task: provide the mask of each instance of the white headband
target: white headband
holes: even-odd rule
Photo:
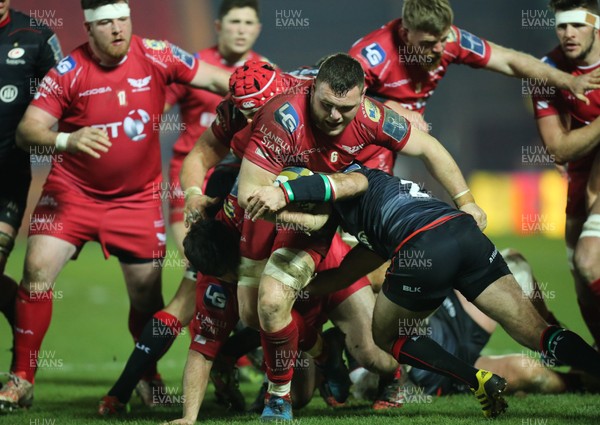
[[[587,11],[583,10],[572,10],[568,11],[563,11],[555,13],[555,23],[556,27],[562,24],[575,23],[587,25],[592,26],[597,29],[600,29],[600,17]]]
[[[115,3],[106,5],[93,9],[84,9],[85,22],[92,22],[102,20],[109,20],[121,18],[130,16],[130,9],[128,3]]]

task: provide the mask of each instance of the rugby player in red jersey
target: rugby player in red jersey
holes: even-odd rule
[[[238,168],[225,163],[219,164],[228,154],[231,141],[236,133],[247,125],[247,118],[237,107],[242,105],[235,102],[228,94],[217,107],[217,118],[206,131],[202,133],[192,151],[185,160],[183,168],[182,181],[184,188],[192,187],[192,191],[187,191],[186,204],[193,203],[192,209],[186,211],[188,225],[200,217],[214,216],[221,206],[216,198],[225,198],[237,176]],[[167,307],[155,313],[152,319],[147,321],[122,373],[107,394],[101,399],[98,411],[100,415],[105,416],[127,411],[127,404],[134,388],[141,390],[136,385],[146,369],[160,358],[168,349],[182,328],[191,322],[194,311],[194,295],[196,288],[196,277],[194,271],[188,270],[188,274]],[[262,90],[253,101],[253,108],[259,108],[273,96],[287,86],[297,84],[303,80],[277,71],[267,62],[248,61],[252,70],[261,69],[271,77],[263,81],[272,83]],[[214,166],[215,171],[207,182],[205,195],[201,190],[208,172]],[[243,76],[245,70],[241,69],[237,72]],[[233,74],[231,80],[239,78]],[[153,402],[151,393],[148,398]]]
[[[351,47],[349,54],[361,62],[366,75],[367,94],[381,98],[387,103],[405,109],[400,113],[420,129],[427,130],[422,118],[428,100],[451,64],[464,64],[476,68],[483,68],[517,78],[536,78],[569,91],[580,100],[586,100],[584,90],[599,88],[600,72],[579,78],[546,65],[532,56],[490,42],[453,25],[453,12],[448,0],[404,0],[402,17],[394,20],[361,38]]]
[[[305,84],[305,90],[296,89],[291,93],[284,93],[271,101],[254,116],[251,139],[244,153],[239,182],[239,201],[254,220],[269,210],[265,205],[251,202],[254,192],[272,189],[275,178],[285,166],[301,166],[327,172],[337,171],[350,164],[361,150],[368,146],[377,144],[422,159],[430,171],[464,211],[472,214],[481,228],[486,226],[486,215],[476,204],[458,167],[448,152],[432,137],[416,129],[412,129],[409,122],[398,114],[377,102],[364,97],[364,74],[359,62],[345,54],[336,54],[325,60],[321,66],[316,80]],[[276,359],[296,352],[298,331],[290,316],[292,293],[299,291],[308,281],[329,247],[332,234],[318,234],[310,236],[296,232],[279,231],[272,246],[272,253],[260,279],[258,308],[269,386],[263,419],[292,418],[288,387],[294,371],[276,367]],[[335,185],[328,184],[324,198],[335,197]]]
[[[274,70],[269,64],[262,62],[250,61],[236,71],[231,78],[232,97],[222,102],[218,109],[217,119],[210,129],[203,134],[194,148],[185,160],[182,172],[182,184],[185,189],[196,186],[198,191],[207,171],[231,150],[237,156],[241,158],[248,142],[247,125],[246,116],[250,117],[269,99],[275,94],[286,89],[306,92],[306,88],[300,84],[307,81]],[[242,320],[246,325],[259,329],[257,312],[258,278],[270,253],[275,234],[275,225],[263,221],[253,222],[246,220],[243,225],[243,234],[241,246],[242,261],[238,289],[239,313]],[[357,306],[372,305],[374,301],[371,293],[365,289],[348,295],[339,310],[338,322],[347,336],[347,342],[359,349],[353,351],[359,363],[367,365],[374,371],[391,375],[395,366],[388,357],[374,348],[370,336],[365,331],[368,327],[368,323],[356,323],[348,319]],[[206,208],[215,200],[201,194],[193,194],[186,199],[186,216],[193,221],[198,217],[206,218]],[[380,164],[378,156],[372,157],[370,152],[361,152],[361,158],[376,167]],[[254,245],[246,243],[254,238]],[[256,242],[256,237],[261,237],[260,243]],[[326,387],[323,392],[329,392]]]
[[[48,73],[18,127],[16,144],[26,149],[32,146],[54,146],[62,161],[54,161],[40,199],[32,216],[23,276],[16,300],[15,345],[16,360],[12,370],[13,378],[0,392],[0,406],[8,408],[31,403],[37,355],[50,322],[52,307],[52,290],[57,276],[69,259],[74,258],[87,241],[99,241],[106,257],[110,254],[119,257],[131,304],[129,325],[134,341],[138,338],[143,326],[163,304],[161,292],[161,269],[152,261],[164,257],[166,238],[159,195],[155,192],[161,181],[160,149],[157,130],[163,108],[167,83],[178,81],[225,93],[229,74],[208,64],[199,64],[191,54],[165,41],[143,39],[133,35],[129,7],[126,1],[102,0],[81,0],[89,42],[77,48]],[[51,130],[58,122],[58,132]]]
[[[565,235],[569,265],[574,278],[578,302],[582,315],[596,343],[600,347],[600,202],[596,199],[599,189],[598,180],[600,176],[597,157],[600,137],[600,94],[597,89],[586,94],[590,100],[589,106],[577,100],[567,90],[555,90],[550,94],[534,98],[534,108],[538,130],[545,146],[558,164],[566,164],[568,183]],[[550,7],[556,14],[556,31],[560,44],[543,59],[547,64],[576,76],[593,74],[600,69],[600,11],[597,0],[551,0]]]

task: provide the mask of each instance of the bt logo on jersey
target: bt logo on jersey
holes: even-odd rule
[[[137,142],[146,138],[147,134],[144,134],[145,126],[150,120],[150,116],[144,109],[134,109],[129,112],[122,122],[121,121],[103,124],[95,124],[90,127],[106,130],[110,138],[115,138],[119,137],[119,128],[123,127],[125,133],[130,140]]]

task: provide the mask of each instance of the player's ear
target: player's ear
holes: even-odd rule
[[[88,22],[84,22],[84,26],[86,33],[90,34],[91,28],[91,24]]]
[[[401,26],[399,30],[399,33],[400,37],[404,43],[407,43],[408,41],[408,34],[409,30],[406,28],[402,26]]]
[[[222,28],[222,24],[220,19],[218,19],[214,21],[215,29],[216,32],[219,33],[220,33]]]

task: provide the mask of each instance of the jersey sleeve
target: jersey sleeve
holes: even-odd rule
[[[453,26],[452,26],[450,31],[448,43],[453,43],[456,50],[453,54],[456,54],[455,62],[468,65],[475,68],[484,67],[489,61],[491,54],[491,47],[487,41],[463,29]]]
[[[233,136],[240,129],[236,129],[235,123],[236,119],[233,113],[235,108],[229,96],[221,101],[216,109],[216,118],[212,123],[210,128],[217,139],[226,147],[230,147]]]
[[[43,40],[40,46],[39,56],[36,64],[36,68],[35,72],[37,77],[41,78],[47,74],[53,66],[55,66],[59,61],[63,59],[63,53],[57,36],[49,29],[45,28],[42,33],[43,35]]]
[[[559,97],[558,90],[552,90],[553,94],[542,94],[543,90],[532,90],[532,99],[535,118],[538,119],[543,117],[561,114],[561,101]],[[557,67],[550,57],[547,56],[542,58],[542,62],[554,67]]]
[[[366,109],[375,107],[382,111],[382,117],[378,122],[378,130],[376,140],[374,144],[385,147],[391,151],[398,152],[402,150],[410,137],[412,127],[409,121],[395,111],[378,102],[370,101],[372,106],[366,104]]]
[[[70,105],[72,96],[72,92],[76,90],[77,85],[73,81],[78,71],[81,71],[80,66],[77,61],[73,56],[67,56],[61,61],[45,75],[38,87],[31,104],[44,110],[58,119],[62,118],[63,113]]]
[[[148,47],[149,42],[155,43],[154,46],[165,46],[158,56],[156,51],[152,52],[154,57],[160,58],[160,61],[166,69],[167,77],[166,81],[169,83],[175,82],[185,84],[189,84],[193,79],[199,67],[199,63],[193,55],[182,49],[177,45],[167,42],[144,39],[143,41],[146,49],[156,50],[156,47]]]
[[[239,320],[236,291],[234,285],[222,284],[218,280],[203,276],[198,278],[196,289],[196,309],[194,317],[191,323],[191,338],[190,349],[198,352],[212,359],[216,357],[225,342]]]
[[[168,85],[166,91],[165,96],[165,102],[170,105],[176,105],[185,95],[187,89],[187,85],[177,83],[173,83]]]

